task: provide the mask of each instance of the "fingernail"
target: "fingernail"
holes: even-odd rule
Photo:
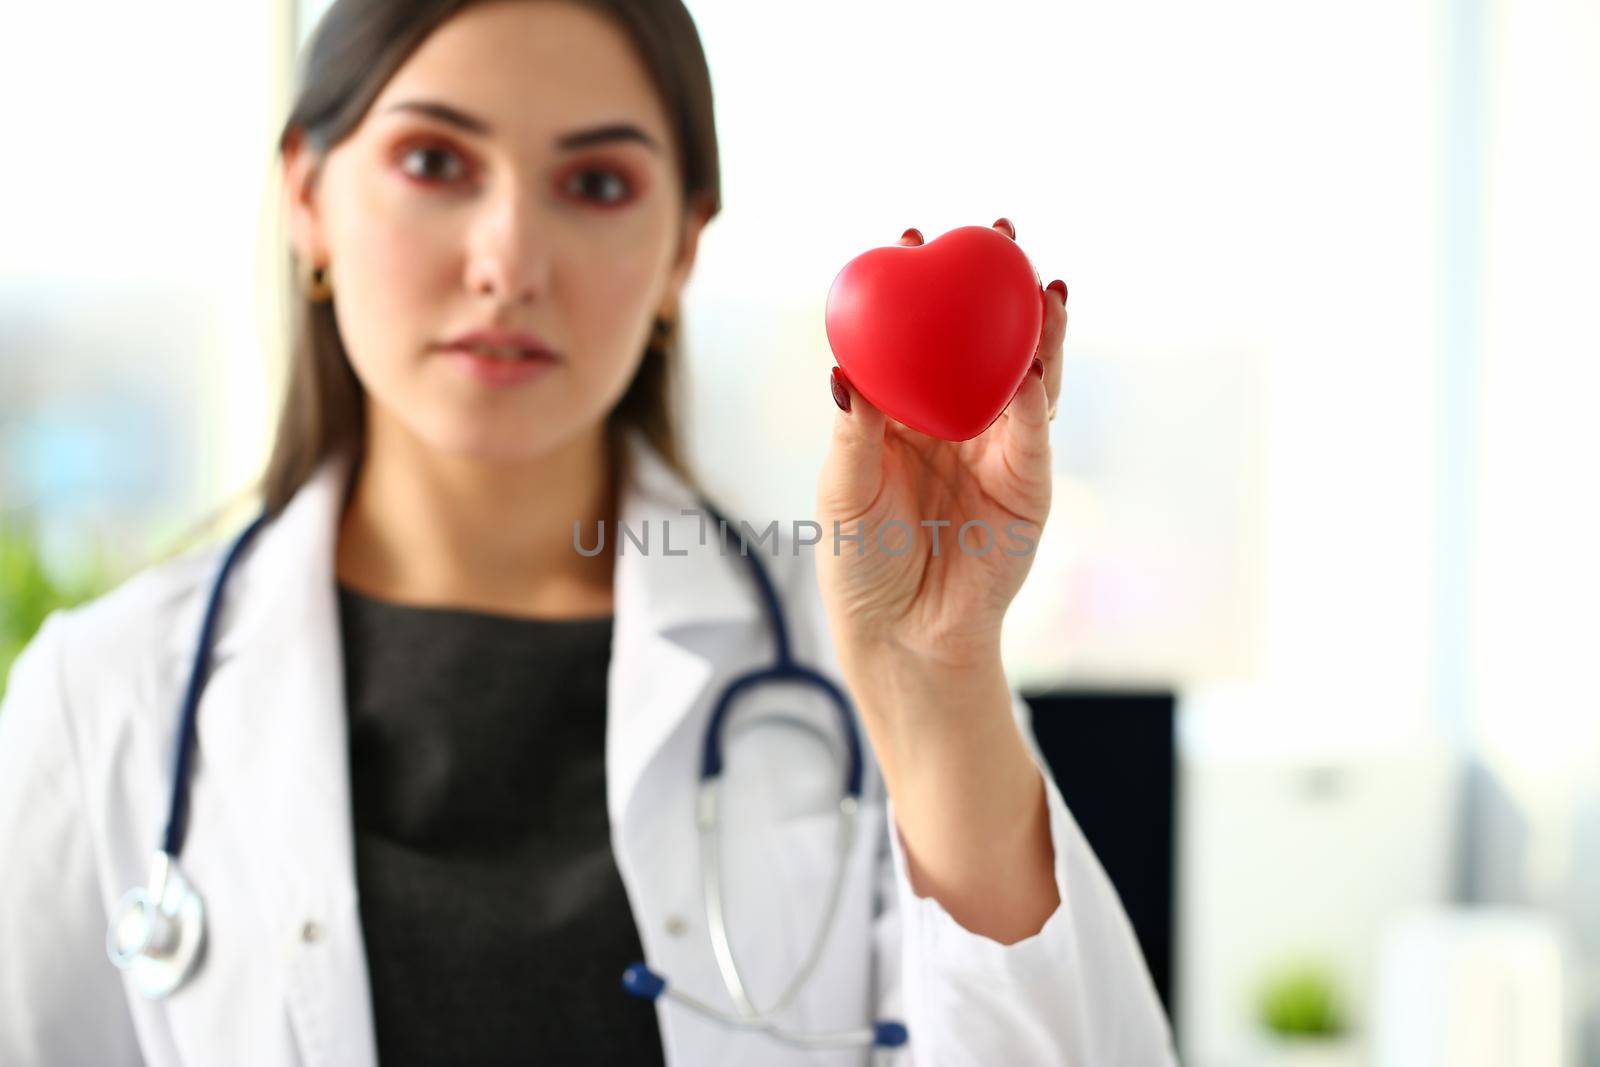
[[[914,236],[918,245],[924,243],[924,238],[918,229],[914,228],[908,228],[901,236],[901,240],[903,241],[910,237]]]
[[[1059,279],[1053,281],[1047,288],[1052,291],[1056,291],[1061,301],[1064,307],[1067,301],[1067,287],[1065,283]]]
[[[1014,226],[1008,218],[1002,217],[992,224],[995,228],[1003,225],[1012,239],[1016,240],[1016,231]]]
[[[834,401],[839,409],[848,414],[851,409],[849,392],[844,383],[844,378],[841,370],[836,365],[830,372],[830,386]]]
[[[1035,357],[1032,362],[1030,369],[1034,376],[1042,380],[1044,373],[1044,366],[1042,362],[1039,358]]]

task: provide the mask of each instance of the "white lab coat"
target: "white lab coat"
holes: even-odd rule
[[[207,598],[225,546],[214,545],[148,569],[88,605],[53,613],[13,667],[0,720],[0,1063],[8,1065],[287,1065],[367,1067],[377,1060],[355,874],[334,545],[350,464],[330,459],[249,547],[231,573],[197,725],[182,866],[206,903],[207,941],[200,969],[168,1000],[147,1001],[105,957],[107,916],[125,889],[144,883],[168,812],[176,722]],[[876,1018],[903,1019],[911,1041],[896,1063],[1102,1066],[1175,1064],[1166,1019],[1118,898],[1046,773],[1059,907],[1036,935],[1007,946],[961,928],[935,900],[914,895],[875,763],[835,927],[817,972],[786,1018],[801,1029],[852,1028]],[[614,851],[649,965],[686,991],[732,1011],[706,934],[694,802],[700,745],[712,702],[727,678],[770,660],[773,646],[743,560],[700,545],[693,493],[637,434],[628,439],[637,472],[623,490],[620,520],[636,533],[649,526],[649,554],[618,543],[606,742],[607,797]],[[804,731],[771,726],[731,732],[723,809],[729,920],[735,949],[758,1007],[771,1003],[808,950],[833,868],[835,779],[823,747]],[[626,996],[618,983],[615,1011],[656,1011],[669,1063],[678,1066],[867,1064],[866,1050],[801,1051],[714,1024],[663,998],[653,1006]],[[776,558],[763,546],[801,661],[839,678],[810,553],[784,538]],[[772,686],[735,706],[738,723],[781,709],[828,724],[827,704]]]

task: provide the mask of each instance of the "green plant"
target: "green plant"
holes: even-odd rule
[[[1335,1036],[1343,1033],[1345,1028],[1335,980],[1326,968],[1316,963],[1303,962],[1284,966],[1269,976],[1261,987],[1258,1003],[1259,1020],[1273,1033],[1285,1036]]]
[[[65,581],[52,575],[45,563],[37,536],[28,528],[14,521],[0,520],[0,696],[3,696],[12,663],[35,634],[51,611],[80,603],[97,595],[111,586],[110,576],[102,558],[96,556],[81,573]]]

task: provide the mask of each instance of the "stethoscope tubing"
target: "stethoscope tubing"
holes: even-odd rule
[[[636,963],[625,972],[624,983],[629,992],[644,999],[668,998],[707,1018],[734,1029],[761,1032],[791,1047],[815,1049],[855,1047],[868,1045],[892,1050],[906,1043],[907,1035],[904,1025],[892,1020],[877,1020],[869,1027],[839,1031],[804,1033],[791,1031],[767,1016],[744,1017],[723,1011],[670,985],[665,979],[641,963]]]
[[[863,765],[861,746],[856,730],[853,708],[845,694],[827,677],[796,662],[793,657],[787,624],[769,574],[756,553],[750,551],[742,533],[734,529],[739,541],[739,553],[747,560],[774,642],[774,664],[737,677],[725,687],[713,711],[705,734],[700,775],[702,782],[720,776],[723,764],[722,749],[723,729],[733,703],[743,692],[767,684],[796,683],[816,687],[827,694],[840,717],[849,762],[844,791],[859,801],[862,789]],[[723,549],[727,548],[728,520],[707,501],[702,500],[702,508],[718,523]]]
[[[180,716],[175,748],[173,779],[162,849],[174,862],[180,853],[184,834],[190,762],[198,707],[209,670],[216,623],[228,575],[245,548],[268,520],[269,514],[264,511],[238,536],[224,560],[210,594]]]

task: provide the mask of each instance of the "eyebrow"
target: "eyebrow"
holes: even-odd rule
[[[615,123],[568,132],[558,137],[554,143],[558,149],[568,150],[617,141],[635,141],[654,151],[661,152],[661,147],[657,141],[635,125],[624,123]],[[474,134],[484,136],[491,132],[491,127],[483,120],[442,102],[427,100],[414,100],[397,103],[388,108],[387,112],[402,111],[424,115]]]

